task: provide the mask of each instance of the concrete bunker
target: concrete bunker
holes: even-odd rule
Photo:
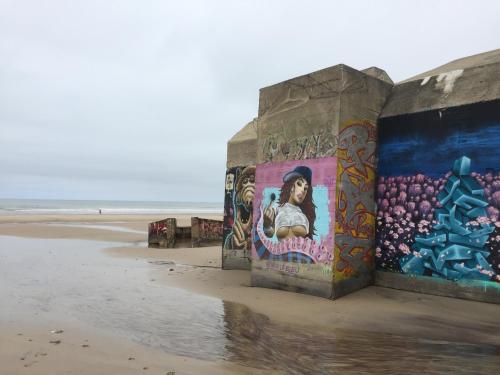
[[[238,143],[239,132],[228,144],[228,177],[233,173],[233,159],[238,150],[245,153],[239,164],[246,167],[255,161],[255,183],[252,207],[252,225],[248,244],[251,249],[251,282],[253,286],[278,288],[317,295],[329,298],[335,298],[372,283],[373,265],[371,254],[373,250],[375,209],[372,190],[375,178],[375,158],[376,122],[392,86],[385,72],[376,68],[361,72],[344,65],[338,65],[283,82],[260,90],[258,117],[250,123],[257,135],[251,139],[254,153]],[[307,232],[299,236],[280,237],[275,218],[286,219],[286,209],[302,217]],[[305,201],[293,205],[289,194],[285,197],[285,183],[294,184],[300,176],[308,186],[309,193],[304,193]],[[242,235],[236,220],[226,220],[223,262],[228,263],[227,240]],[[266,209],[274,210],[275,216],[271,224],[264,219]],[[234,213],[226,202],[225,213]],[[356,200],[347,200],[356,195]]]
[[[191,221],[190,225],[178,225],[176,218],[170,218],[150,223],[148,227],[148,247],[161,248],[190,247],[218,246],[222,240],[222,234],[223,222],[220,220],[216,220],[197,217],[191,217]]]
[[[258,116],[228,142],[228,150],[224,220],[223,268],[251,269],[252,286],[278,288],[335,299],[370,284],[421,292],[500,303],[500,169],[498,165],[500,144],[500,49],[455,61],[395,85],[383,70],[373,67],[360,71],[344,65],[338,65],[260,89]],[[237,218],[237,205],[246,203],[237,193],[238,177],[247,174],[252,167],[254,182],[251,209],[252,223],[248,226],[248,212],[244,217],[244,232]],[[283,227],[285,210],[296,215],[288,223],[291,235],[277,235],[278,229]],[[309,195],[309,208],[302,206],[301,200]],[[421,138],[420,144],[403,141]],[[440,157],[428,158],[439,149]],[[403,147],[406,156],[398,155]]]

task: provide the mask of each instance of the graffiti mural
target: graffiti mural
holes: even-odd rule
[[[413,252],[399,260],[403,273],[422,275],[427,273],[453,280],[465,278],[488,279],[495,273],[490,265],[486,260],[490,253],[484,248],[490,234],[494,231],[494,226],[486,216],[485,208],[489,204],[484,198],[484,190],[475,179],[470,176],[470,159],[464,156],[456,161],[451,175],[437,196],[437,206],[442,207],[435,210],[436,223],[432,227],[431,231],[424,235],[415,235],[415,242],[412,246]]]
[[[216,220],[202,219],[198,218],[199,231],[199,235],[200,239],[210,241],[222,239],[223,229],[222,221]]]
[[[170,248],[175,246],[176,238],[176,218],[169,218],[160,221],[149,223],[148,228],[148,245],[152,247],[157,247]]]
[[[379,177],[376,189],[377,199],[377,230],[376,265],[378,269],[412,275],[432,276],[454,281],[479,280],[500,282],[500,167],[498,163],[500,143],[500,119],[499,102],[495,101],[454,108],[443,111],[433,111],[385,119],[380,123],[379,138]]]
[[[372,266],[374,249],[373,244],[375,233],[375,211],[373,194],[375,179],[376,127],[368,121],[359,121],[346,124],[339,133],[337,179],[336,223],[335,228],[335,255],[337,259],[335,270],[335,277],[336,281],[356,276],[361,273],[368,274]]]
[[[226,176],[225,201],[224,208],[223,243],[223,249],[228,250],[246,250],[249,254],[251,247],[251,233],[253,221],[253,203],[255,192],[255,166],[249,166],[247,167],[237,167],[228,169]]]
[[[257,165],[256,194],[254,200],[254,223],[252,253],[253,259],[313,264],[320,264],[331,268],[333,257],[333,221],[335,196],[336,157],[325,158]],[[283,265],[279,265],[284,272],[295,273],[300,271],[299,267]]]
[[[312,131],[306,136],[297,137],[287,133],[290,126],[282,126],[282,132],[268,136],[263,143],[262,148],[262,154],[264,162],[292,160],[298,160],[318,158],[329,156],[334,154],[337,146],[337,140],[332,131],[332,125],[328,124],[316,131]],[[311,124],[305,119],[301,119],[297,122],[296,127],[302,129],[311,129]]]
[[[220,220],[215,220],[196,217],[191,217],[191,235],[192,247],[197,247],[213,245],[222,241],[223,229],[223,222]]]

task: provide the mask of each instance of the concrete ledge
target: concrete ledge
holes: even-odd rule
[[[382,118],[440,109],[496,100],[500,98],[500,63],[481,66],[451,72],[441,75],[428,77],[412,81],[401,83],[395,86],[380,116]]]
[[[336,282],[334,281],[333,289],[334,293],[333,298],[336,299],[366,287],[374,284],[373,272],[369,272],[367,273],[362,273],[357,277],[353,277]]]
[[[251,285],[255,287],[260,287],[284,290],[299,293],[308,294],[330,299],[332,298],[332,282],[331,278],[324,278],[320,279],[314,278],[307,278],[307,274],[303,275],[292,274],[276,270],[269,270],[262,266],[265,261],[252,261],[251,278]]]
[[[222,269],[227,270],[251,270],[251,261],[248,255],[251,253],[247,250],[236,250],[232,249],[228,250],[223,248],[222,255]]]
[[[486,281],[469,280],[466,282],[455,282],[439,278],[423,276],[410,276],[392,272],[376,271],[375,285],[395,289],[406,290],[421,293],[464,299],[500,304],[500,284],[492,282]]]

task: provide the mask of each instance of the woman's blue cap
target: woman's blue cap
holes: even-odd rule
[[[291,180],[292,178],[297,177],[301,177],[305,179],[308,183],[310,185],[311,185],[312,173],[311,169],[305,166],[297,166],[291,171],[287,173],[283,176],[283,182],[287,182]]]

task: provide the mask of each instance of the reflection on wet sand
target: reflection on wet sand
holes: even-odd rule
[[[153,277],[159,272],[191,272],[193,268],[170,263],[109,257],[99,250],[111,244],[96,241],[31,239],[0,236],[0,298],[0,322],[45,321],[62,328],[66,322],[81,322],[106,332],[175,354],[213,361],[226,360],[252,368],[287,374],[362,373],[495,373],[499,366],[500,347],[492,345],[466,344],[428,340],[377,333],[331,329],[325,330],[305,328],[301,326],[279,324],[243,305],[193,293],[157,282]]]
[[[369,332],[341,330],[333,329],[327,332],[313,332],[299,326],[290,326],[273,323],[265,316],[254,312],[245,306],[224,301],[224,318],[226,325],[227,348],[230,360],[251,367],[274,370],[288,374],[358,374],[362,373],[377,374],[408,373],[416,374],[469,373],[496,373],[500,366],[500,347],[493,345],[481,345],[438,341]]]
[[[183,272],[186,267],[150,264],[146,261],[107,257],[100,249],[116,244],[82,240],[65,240],[31,239],[0,236],[0,272],[2,279],[0,286],[0,296],[10,304],[0,304],[0,320],[23,320],[44,319],[59,327],[65,321],[72,319],[152,347],[161,348],[170,353],[209,360],[224,358],[225,338],[223,334],[223,311],[222,300],[188,292],[182,289],[168,287],[152,278],[152,271],[174,268],[174,272]]]

